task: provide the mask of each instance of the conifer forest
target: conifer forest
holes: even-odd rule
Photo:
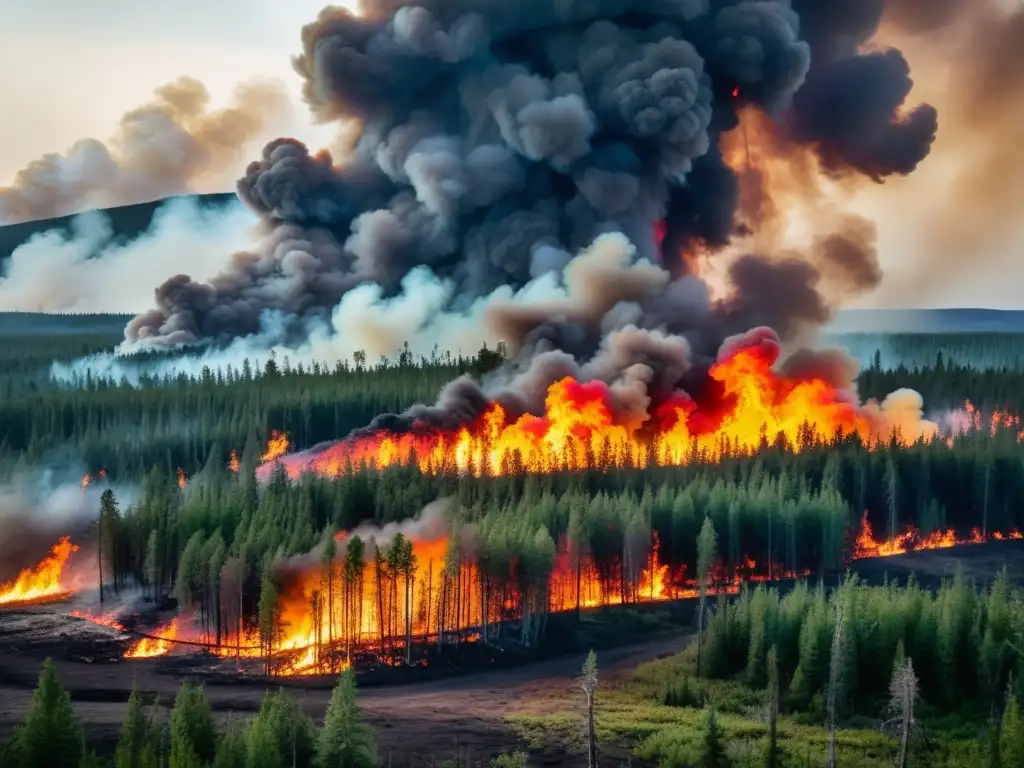
[[[233,0],[205,2],[0,2],[0,122],[14,133],[0,142],[0,768],[1024,768],[1024,310],[1019,283],[1024,167],[1024,4],[1002,0],[347,0],[325,7]]]

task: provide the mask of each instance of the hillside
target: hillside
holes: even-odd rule
[[[156,211],[165,203],[176,198],[169,198],[155,201],[111,208],[101,209],[109,218],[112,230],[115,234],[115,239],[123,242],[132,240],[147,230],[152,222]],[[21,245],[27,242],[34,236],[52,230],[62,231],[70,234],[74,215],[62,217],[14,224],[0,227],[0,262],[6,260]],[[218,193],[203,195],[189,196],[205,208],[221,207],[238,199],[234,193]]]

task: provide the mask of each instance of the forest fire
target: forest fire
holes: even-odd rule
[[[381,467],[415,461],[427,473],[464,473],[493,476],[522,472],[543,473],[569,469],[684,465],[696,459],[715,460],[723,456],[751,452],[781,436],[796,450],[809,439],[828,439],[838,432],[858,435],[867,442],[889,438],[895,431],[904,444],[934,436],[937,425],[920,419],[920,413],[897,409],[886,411],[875,403],[860,407],[821,378],[788,378],[773,371],[775,357],[757,346],[740,350],[711,367],[710,376],[717,393],[712,403],[699,403],[680,391],[658,402],[643,418],[617,416],[612,388],[602,382],[564,378],[548,387],[544,416],[524,415],[512,421],[500,403],[493,403],[473,425],[449,433],[421,424],[404,433],[384,432],[356,435],[334,444],[315,455],[294,454],[282,460],[292,478],[308,471],[333,477],[361,465]],[[264,459],[282,456],[288,442],[284,438],[272,440]]]
[[[167,655],[180,646],[201,647],[220,658],[263,659],[269,672],[278,675],[313,675],[341,669],[358,653],[370,654],[381,664],[411,664],[413,644],[434,645],[513,638],[529,646],[540,632],[548,615],[610,606],[697,598],[698,583],[683,565],[674,570],[662,562],[659,536],[653,531],[645,552],[627,544],[621,555],[599,561],[589,553],[578,553],[564,538],[544,562],[535,562],[533,553],[511,554],[505,564],[480,560],[461,550],[456,537],[406,539],[400,534],[383,543],[338,533],[336,556],[312,566],[285,567],[280,574],[273,628],[245,625],[238,632],[239,618],[225,613],[216,620],[220,630],[179,616],[135,643],[125,658],[140,659]],[[911,528],[889,540],[877,541],[865,515],[852,548],[851,559],[882,557],[994,540],[1024,539],[1020,532],[982,534],[975,530],[969,538],[959,538],[952,529],[923,536]],[[810,571],[796,574],[774,563],[770,569],[746,556],[737,567],[716,566],[709,575],[708,590],[710,595],[738,594],[745,584],[787,580],[811,575]],[[120,624],[83,617],[116,628]]]
[[[71,542],[70,537],[63,537],[51,550],[50,555],[33,568],[22,570],[13,582],[6,584],[0,584],[0,605],[13,603],[30,602],[62,596],[70,590],[62,580],[67,562],[71,555],[78,551],[79,547]]]
[[[101,626],[103,626],[123,632],[125,628],[121,622],[109,616],[99,615],[77,610],[73,610],[66,614],[70,617]]]
[[[943,549],[964,545],[981,544],[990,541],[1019,540],[1024,539],[1024,534],[1016,530],[1005,533],[996,531],[986,534],[976,528],[972,529],[970,537],[958,537],[953,529],[938,530],[923,536],[917,529],[909,528],[888,539],[879,541],[874,538],[872,527],[865,512],[862,518],[860,531],[854,544],[853,559],[893,556],[915,551]]]
[[[286,434],[275,430],[271,434],[266,451],[259,460],[264,463],[273,462],[285,454],[289,447],[289,442]]]

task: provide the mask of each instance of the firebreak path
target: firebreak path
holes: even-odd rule
[[[494,755],[518,747],[503,718],[528,702],[534,703],[571,692],[583,661],[582,655],[570,655],[503,670],[491,670],[421,683],[361,689],[359,699],[370,724],[377,728],[381,758],[395,765],[426,765],[433,761],[460,759],[460,765],[476,765]],[[162,706],[171,706],[181,678],[160,671],[160,665],[146,660],[113,665],[60,661],[56,663],[89,737],[98,749],[113,749],[134,678],[148,700],[158,696]],[[0,644],[0,739],[5,739],[25,717],[38,674],[39,660]],[[640,663],[680,651],[689,640],[682,634],[600,651],[598,657],[602,679],[609,680],[630,670]],[[227,684],[210,682],[205,689],[214,711],[225,720],[233,713],[244,716],[257,711],[267,688],[266,684],[241,681]],[[322,718],[330,695],[330,689],[287,686],[288,691],[315,718]],[[532,756],[535,765],[576,765],[578,756],[555,752]]]

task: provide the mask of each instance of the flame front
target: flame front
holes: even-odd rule
[[[719,391],[713,404],[699,405],[681,391],[659,402],[644,419],[615,418],[612,391],[601,381],[582,382],[566,377],[548,387],[544,416],[525,415],[513,421],[499,403],[493,403],[473,425],[451,433],[421,426],[406,433],[377,432],[340,441],[314,456],[296,455],[283,459],[292,478],[307,471],[334,477],[361,465],[380,467],[416,461],[425,473],[455,472],[495,476],[519,472],[544,473],[568,469],[639,467],[648,465],[679,466],[698,458],[706,460],[755,451],[765,442],[782,438],[797,451],[809,438],[829,439],[837,432],[858,434],[867,443],[889,437],[895,428],[904,443],[934,436],[936,428],[932,423],[904,417],[901,424],[886,417],[877,406],[859,407],[822,379],[790,380],[772,371],[774,358],[755,348],[742,350],[712,367],[709,375]],[[280,456],[273,440],[266,455]]]
[[[63,537],[51,550],[50,555],[39,563],[35,568],[22,570],[14,581],[8,584],[0,585],[0,604],[40,600],[64,594],[69,590],[62,582],[66,564],[70,556],[80,548],[72,543],[69,537]]]
[[[884,540],[876,540],[870,523],[865,512],[861,520],[860,530],[854,543],[853,558],[858,559],[893,556],[910,552],[951,548],[957,546],[985,543],[990,540],[999,541],[1024,539],[1024,534],[1015,530],[1006,533],[997,531],[986,534],[974,527],[969,537],[958,537],[953,529],[938,530],[923,536],[914,527],[909,527]]]

